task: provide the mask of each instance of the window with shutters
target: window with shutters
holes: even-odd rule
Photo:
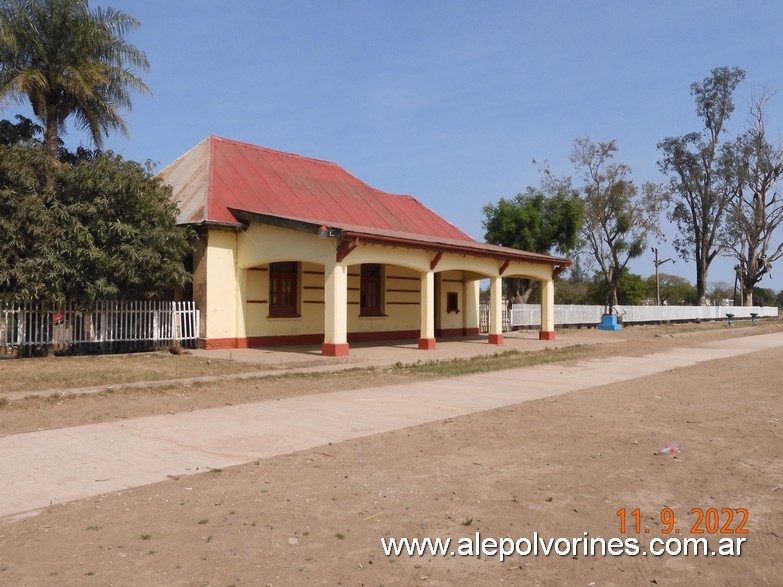
[[[383,315],[383,290],[382,267],[380,264],[361,264],[360,293],[360,316],[379,316]]]
[[[298,262],[278,262],[269,264],[269,317],[295,317],[299,315],[297,302],[298,284]]]

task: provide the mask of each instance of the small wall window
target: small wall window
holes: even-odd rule
[[[383,315],[383,301],[382,266],[379,264],[361,264],[360,292],[360,316],[378,316]]]
[[[269,264],[269,317],[293,317],[298,316],[297,296],[298,290],[298,262],[278,262]]]
[[[446,307],[447,313],[454,313],[458,314],[460,312],[459,305],[459,296],[457,292],[447,292],[446,296],[447,308]]]

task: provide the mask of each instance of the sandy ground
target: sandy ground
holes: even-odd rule
[[[781,430],[782,348],[528,403],[355,440],[69,504],[55,506],[37,516],[20,520],[0,520],[0,585],[483,585],[498,584],[519,585],[783,585],[783,466]],[[748,509],[747,533],[741,556],[512,556],[501,562],[497,557],[383,556],[381,537],[472,537],[497,538],[568,537],[639,538],[643,549],[651,538],[681,536],[707,537],[715,548],[720,538],[738,538],[737,533],[692,534],[694,508]],[[15,429],[29,428],[47,418],[47,427],[72,425],[110,415],[117,409],[130,416],[157,410],[190,409],[213,404],[216,398],[203,390],[179,391],[188,394],[188,402],[171,401],[166,392],[138,392],[65,401],[59,413],[56,401],[0,410],[4,425],[12,414]],[[683,332],[676,329],[626,329],[624,344],[597,347],[592,354],[646,354],[670,346],[688,347],[707,339],[768,331],[772,328]],[[253,401],[255,383],[235,382],[211,391],[222,401]],[[318,392],[319,386],[293,381],[265,393]],[[661,511],[670,507],[680,534],[665,535]],[[682,451],[674,457],[657,454],[658,449],[674,440]],[[642,535],[635,534],[631,510],[641,511]],[[619,508],[628,511],[629,530],[621,535]],[[739,512],[725,530],[739,528]]]

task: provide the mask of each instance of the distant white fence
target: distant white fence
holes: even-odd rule
[[[755,313],[758,317],[778,317],[778,307],[709,306],[616,306],[615,311],[624,324],[708,320],[725,320],[728,313],[733,314],[736,319],[751,318],[751,313]],[[604,310],[604,306],[570,305],[555,305],[555,326],[593,326],[599,324]],[[540,308],[539,304],[513,304],[511,311],[503,309],[503,330],[507,331],[514,327],[524,327],[541,326]],[[481,332],[489,332],[489,306],[481,304],[480,309],[480,324]]]
[[[24,351],[44,347],[71,347],[81,345],[92,345],[99,350],[109,350],[154,347],[176,345],[196,347],[198,339],[199,312],[195,307],[195,302],[151,301],[105,301],[89,309],[76,309],[73,305],[27,304],[9,305],[0,303],[0,352]]]

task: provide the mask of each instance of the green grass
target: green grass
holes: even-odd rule
[[[512,350],[474,357],[442,360],[418,361],[414,363],[397,363],[391,367],[359,367],[333,372],[281,373],[264,377],[263,381],[272,385],[277,381],[287,380],[318,381],[330,386],[339,385],[339,381],[349,381],[353,377],[361,378],[386,373],[405,377],[430,379],[460,376],[576,359],[587,355],[590,349],[589,345],[573,345],[566,347],[525,352]],[[138,363],[162,361],[170,365],[167,358],[148,355],[146,359],[137,356],[117,357],[86,357],[91,369],[101,364],[101,360],[106,359],[102,378],[111,377],[111,381],[144,380],[142,371],[137,370]],[[38,361],[42,375],[39,379],[21,377],[20,387],[44,388],[53,385],[46,371],[50,368],[42,359],[11,361],[28,369],[32,364],[23,365],[23,361]],[[45,401],[51,404],[61,403],[65,400],[79,399],[86,394],[62,393],[58,391],[46,397]],[[6,363],[0,366],[0,394],[8,383],[1,375],[7,374],[13,378],[20,367],[13,367],[9,370]],[[153,393],[161,393],[180,388],[177,383],[157,385],[147,390]],[[213,388],[217,385],[225,385],[230,382],[205,382],[188,385],[189,390]],[[84,357],[62,359],[69,369],[84,361]],[[86,385],[96,382],[89,369],[80,383]],[[60,382],[62,388],[70,387],[72,380],[66,375]],[[0,409],[8,408],[10,401],[0,396]],[[114,367],[125,362],[128,372]],[[174,362],[195,357],[173,357]],[[150,380],[160,380],[160,374],[156,372]],[[35,395],[26,395],[24,399],[38,399]],[[210,469],[214,473],[220,473],[221,469]],[[226,373],[225,365],[220,371]],[[262,380],[252,378],[245,381]],[[72,365],[66,361],[76,361]]]
[[[0,392],[26,392],[53,389],[64,389],[149,381],[163,381],[187,377],[231,374],[252,371],[273,370],[272,366],[219,359],[208,359],[192,355],[175,356],[166,351],[158,352],[111,355],[12,359],[0,361]]]
[[[587,354],[589,347],[585,345],[572,345],[556,349],[546,349],[542,351],[531,351],[525,352],[514,350],[510,350],[489,355],[440,361],[435,360],[408,364],[398,363],[393,366],[390,372],[427,377],[448,377],[502,370],[576,359]]]
[[[110,385],[115,384],[174,380],[179,378],[211,375],[217,376],[254,371],[277,372],[268,379],[295,377],[305,380],[348,377],[353,374],[364,375],[379,372],[376,368],[359,367],[334,373],[291,374],[284,371],[292,366],[301,367],[322,364],[317,361],[286,365],[255,364],[223,359],[209,359],[193,355],[171,355],[167,350],[158,352],[117,355],[34,358],[0,360],[0,392],[28,392],[54,389],[65,390],[69,388],[107,386],[106,393],[111,393]],[[525,352],[512,350],[479,357],[438,361],[418,361],[414,363],[398,363],[391,369],[392,373],[411,375],[422,377],[445,377],[522,367],[578,358],[587,354],[590,345],[573,345],[568,347]],[[671,324],[656,327],[661,334],[725,329],[725,321],[717,321],[706,324]],[[760,324],[765,325],[780,324],[782,320],[764,319]],[[193,386],[214,385],[213,382]],[[749,326],[749,321],[742,321],[742,325]]]

